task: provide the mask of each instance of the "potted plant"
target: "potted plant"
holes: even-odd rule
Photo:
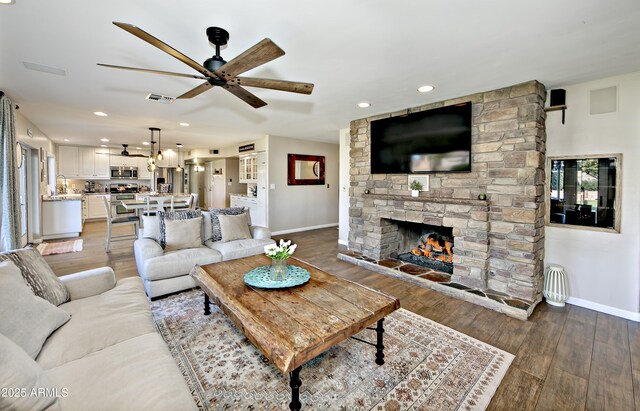
[[[297,247],[296,243],[291,245],[291,241],[285,241],[281,239],[279,245],[275,244],[271,244],[264,247],[264,251],[266,256],[272,259],[272,264],[270,270],[271,280],[276,281],[282,281],[286,279],[287,271],[287,259],[291,257]]]
[[[414,197],[418,197],[419,195],[420,189],[421,191],[423,187],[422,183],[416,180],[414,180],[410,183],[409,187],[411,191],[411,196]]]

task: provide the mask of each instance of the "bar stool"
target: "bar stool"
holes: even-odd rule
[[[107,215],[107,237],[105,243],[105,252],[110,253],[110,245],[111,241],[114,241],[130,239],[137,239],[139,220],[138,216],[132,216],[112,217],[111,204],[109,200],[103,195],[104,204]],[[112,236],[112,226],[123,226],[125,225],[133,225],[134,231],[133,235],[126,235]]]

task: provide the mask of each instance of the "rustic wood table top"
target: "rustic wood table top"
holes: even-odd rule
[[[401,304],[397,298],[330,274],[296,259],[289,259],[290,264],[304,268],[310,272],[311,279],[305,285],[281,290],[265,290],[246,285],[243,280],[244,274],[259,266],[270,265],[271,260],[263,254],[196,267],[191,271],[191,275],[212,300],[228,315],[251,342],[283,373],[292,371],[338,343],[358,333],[399,308]]]

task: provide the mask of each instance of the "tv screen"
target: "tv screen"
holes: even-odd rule
[[[445,172],[471,172],[471,101],[466,103],[372,121],[370,126],[371,146],[371,174],[403,174]]]

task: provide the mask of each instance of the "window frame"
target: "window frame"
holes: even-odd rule
[[[621,215],[622,197],[621,193],[622,183],[622,153],[615,153],[611,154],[572,155],[560,156],[547,156],[545,171],[546,176],[545,181],[545,225],[549,227],[555,227],[613,233],[620,233],[621,225]],[[562,160],[575,160],[598,159],[601,158],[615,158],[616,164],[616,169],[614,219],[614,223],[613,228],[590,226],[586,225],[564,224],[554,223],[550,221],[551,215],[551,161]]]

